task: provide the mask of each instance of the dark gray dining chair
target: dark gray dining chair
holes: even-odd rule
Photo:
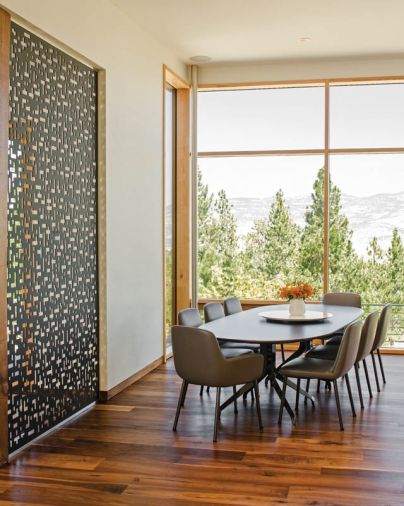
[[[233,298],[228,298],[224,300],[223,304],[224,310],[225,315],[228,316],[242,312],[242,307],[239,299],[235,297],[231,297]],[[248,349],[253,351],[257,353],[259,352],[260,348],[259,344],[241,342],[239,343],[226,342],[219,339],[222,349],[227,348],[235,348],[233,347]]]
[[[241,303],[239,299],[235,297],[229,297],[231,298],[226,298],[223,303],[224,309],[225,314],[226,316],[242,312],[242,308]]]
[[[385,375],[380,349],[383,345],[386,339],[388,330],[391,322],[392,314],[392,308],[391,304],[386,304],[383,308],[381,312],[378,324],[376,331],[375,339],[372,347],[371,354],[377,389],[378,392],[380,392],[380,385],[377,371],[376,362],[374,354],[376,353],[378,355],[380,370],[381,370],[382,380],[385,385],[386,381]]]
[[[173,431],[176,431],[180,412],[185,400],[188,384],[205,385],[216,388],[216,402],[213,442],[217,441],[218,426],[220,415],[220,397],[222,388],[232,386],[234,391],[235,385],[246,384],[255,390],[256,406],[260,430],[263,430],[261,415],[258,382],[263,373],[264,357],[260,354],[252,354],[231,358],[225,358],[214,334],[209,331],[192,327],[178,326],[172,326],[172,340],[174,363],[177,373],[183,380],[173,427]]]
[[[178,312],[178,321],[179,325],[185,326],[198,327],[202,325],[202,321],[200,315],[199,310],[195,308],[187,308]]]
[[[354,367],[357,385],[361,408],[364,409],[363,397],[359,372],[359,364],[362,363],[365,373],[368,388],[369,396],[373,397],[366,360],[366,358],[370,355],[375,339],[376,330],[379,319],[379,312],[375,311],[368,315],[362,327],[360,342]],[[339,346],[331,345],[329,343],[312,348],[306,355],[305,357],[329,360],[335,360],[339,351]]]
[[[203,309],[204,311],[204,317],[205,323],[208,323],[224,317],[225,317],[225,314],[223,305],[219,302],[212,302],[205,304]]]
[[[196,328],[202,326],[202,319],[201,321],[199,310],[195,308],[188,308],[181,310],[178,314],[178,321],[179,325],[184,326],[192,327]],[[230,348],[223,349],[223,355],[227,358],[233,358],[239,356],[246,355],[252,353],[252,350],[241,347],[234,346]],[[200,390],[200,396],[203,392],[204,385],[201,385]],[[235,412],[237,412],[237,403],[235,400]],[[207,391],[209,394],[209,386],[207,386]]]
[[[301,379],[319,379],[332,382],[334,389],[339,419],[340,429],[344,430],[338,389],[337,378],[345,377],[353,416],[355,416],[355,412],[351,388],[348,373],[355,363],[357,356],[360,343],[362,324],[359,320],[346,327],[335,360],[315,358],[305,356],[299,357],[289,361],[278,369],[279,373],[283,376],[283,385],[281,405],[279,413],[278,423],[281,425],[286,396],[287,378],[297,378],[297,383],[296,404],[298,405],[300,382]]]
[[[333,293],[325,293],[322,299],[322,303],[326,305],[347,306],[361,308],[362,304],[360,295],[356,293],[346,292],[337,292]],[[343,329],[335,333],[327,342],[331,344],[339,345],[344,331]]]

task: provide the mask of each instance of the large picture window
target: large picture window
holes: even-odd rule
[[[404,346],[404,291],[401,285],[404,278],[404,108],[404,83],[324,83],[309,86],[257,89],[200,91],[198,106],[198,245],[199,297],[204,299],[237,296],[244,299],[277,300],[279,285],[296,279],[310,281],[316,288],[317,300],[327,291],[355,291],[361,294],[366,309],[372,310],[387,302],[394,303],[394,320],[388,346]]]

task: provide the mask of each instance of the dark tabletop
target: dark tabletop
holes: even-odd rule
[[[317,304],[306,304],[306,311],[324,311],[334,314],[331,318],[317,322],[307,323],[284,323],[269,321],[259,316],[260,312],[271,310],[283,309],[287,310],[288,306],[275,305],[258,307],[228,316],[203,325],[199,328],[210,330],[218,338],[235,342],[267,343],[271,344],[280,343],[297,342],[330,335],[343,328],[360,317],[364,313],[361,309],[352,307]]]

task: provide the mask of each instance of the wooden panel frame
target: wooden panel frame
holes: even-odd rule
[[[173,179],[175,197],[173,201],[174,207],[173,217],[175,234],[174,241],[174,269],[175,274],[174,285],[175,296],[173,300],[173,314],[184,308],[189,307],[190,285],[190,87],[188,83],[165,65],[163,65],[163,136],[162,165],[163,169],[162,176],[163,181],[162,190],[162,248],[163,284],[163,363],[168,359],[167,346],[167,338],[165,330],[165,318],[166,296],[165,279],[166,275],[165,256],[165,121],[165,91],[167,84],[176,90],[176,165],[174,169],[175,175]]]
[[[98,266],[99,300],[99,390],[106,388],[107,380],[107,317],[106,270],[107,257],[106,250],[106,71],[94,62],[16,14],[0,8],[0,386],[0,465],[8,461],[8,369],[7,358],[8,354],[7,343],[7,219],[8,179],[9,100],[9,74],[10,52],[11,18],[16,22],[86,65],[97,71],[98,108],[97,113],[97,159],[98,191],[97,197],[98,213]]]
[[[8,154],[9,122],[9,70],[11,22],[9,13],[0,8],[0,463],[5,463],[8,458],[8,360],[7,337],[8,330],[7,319],[7,259],[8,251],[7,218],[8,180]]]

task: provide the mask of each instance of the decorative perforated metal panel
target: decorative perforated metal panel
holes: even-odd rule
[[[95,400],[98,391],[98,323],[97,256],[97,184],[96,143],[97,79],[96,72],[16,24],[12,24],[10,71],[10,119],[8,233],[9,247],[8,297],[9,357],[9,445],[12,452]]]

